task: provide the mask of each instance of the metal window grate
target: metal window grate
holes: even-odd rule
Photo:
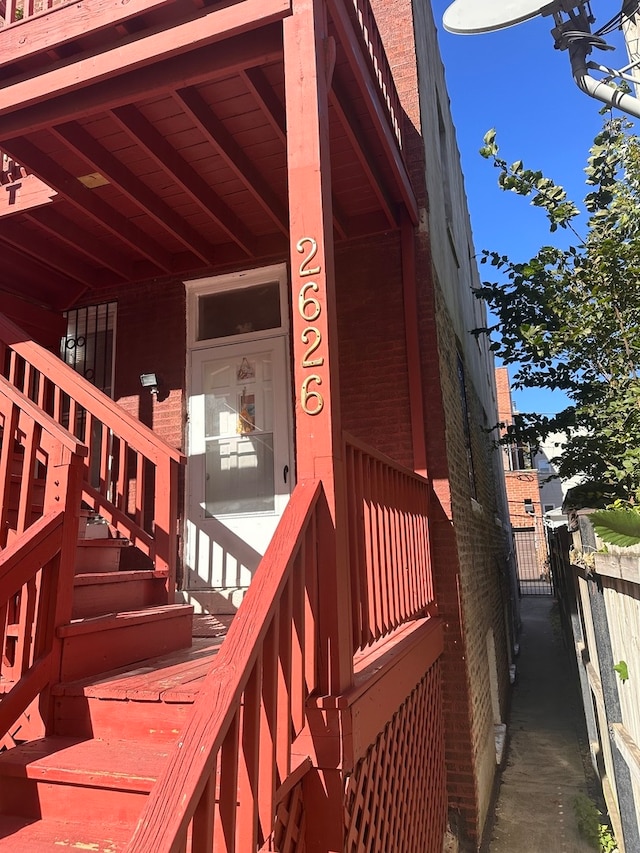
[[[90,382],[109,396],[113,397],[114,360],[115,352],[116,302],[106,302],[69,310],[65,314],[67,321],[67,332],[61,343],[61,358],[70,366]]]

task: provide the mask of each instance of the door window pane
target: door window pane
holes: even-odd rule
[[[229,337],[260,331],[279,328],[281,323],[279,283],[276,281],[249,287],[198,296],[198,308],[197,341]]]
[[[273,436],[270,432],[254,435],[210,440],[206,442],[205,513],[206,517],[245,512],[274,512],[274,481]]]

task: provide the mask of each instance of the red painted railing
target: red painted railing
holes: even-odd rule
[[[325,636],[324,615],[337,612],[337,603],[324,597],[337,588],[331,572],[336,570],[335,554],[323,550],[326,537],[321,532],[328,517],[323,490],[317,482],[302,482],[296,489],[201,691],[191,717],[143,813],[127,850],[131,853],[165,853],[184,850],[190,837],[191,853],[243,853],[269,847],[278,802],[293,791],[312,761],[305,756],[295,769],[292,760],[292,745],[305,726],[308,697],[325,693],[331,656],[339,652]],[[351,583],[354,623],[353,652],[392,632],[395,627],[429,613],[433,599],[428,544],[428,482],[349,437],[346,448]]]
[[[394,134],[401,150],[403,145],[401,121],[402,114],[399,97],[376,21],[368,0],[346,0],[346,5],[353,20],[364,38],[365,52],[378,85],[383,104],[388,112]]]
[[[7,155],[1,152],[0,153],[1,162],[0,171],[0,183],[2,185],[14,182],[27,175],[27,170]]]
[[[0,573],[0,686],[4,694],[0,703],[0,732],[6,732],[42,691],[57,678],[60,648],[55,629],[70,620],[83,465],[87,448],[0,376],[0,487],[2,491]]]
[[[318,482],[298,483],[277,530],[198,697],[193,712],[162,776],[153,790],[128,848],[129,853],[167,853],[185,849],[189,832],[192,853],[211,853],[215,846],[216,853],[247,853],[263,846],[271,836],[276,804],[295,780],[310,766],[307,760],[294,767],[291,746],[306,724],[305,706],[307,698],[326,677],[320,670],[327,664],[318,656],[318,573],[329,573],[335,560],[323,559],[317,530],[320,514],[327,511]]]
[[[428,537],[429,488],[427,481],[349,436],[346,440],[345,464],[349,505],[349,534],[353,636],[353,653],[387,634],[401,624],[421,615],[426,615],[434,601]]]
[[[185,462],[184,456],[127,413],[57,357],[32,341],[7,318],[0,316],[0,362],[9,381],[56,421],[65,427],[89,449],[84,464],[82,500],[98,513],[153,562],[157,570],[166,572],[168,594],[174,589],[177,548],[177,502],[179,465]]]

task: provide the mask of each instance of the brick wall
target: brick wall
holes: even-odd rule
[[[350,244],[339,249],[336,258],[341,400],[343,428],[401,463],[413,469],[413,456],[405,339],[400,246],[399,234],[392,234]]]
[[[449,119],[443,80],[437,76],[439,62],[433,22],[420,4],[416,4],[414,21],[411,0],[371,0],[407,115],[406,155],[417,196],[424,208],[421,212],[422,225],[417,236],[419,283],[419,318],[429,474],[437,497],[431,529],[434,574],[439,608],[446,621],[446,641],[443,665],[449,807],[462,849],[477,849],[488,811],[495,772],[494,707],[489,685],[489,631],[495,644],[499,691],[499,716],[504,716],[508,687],[508,660],[504,605],[508,597],[506,536],[499,517],[493,450],[483,429],[496,421],[492,366],[485,348],[468,335],[478,311],[469,290],[478,276],[469,261],[470,237],[460,174],[443,174],[442,135],[438,122],[439,108],[446,124]],[[472,500],[457,363],[459,353],[464,363],[475,480],[476,499]],[[445,224],[445,192],[453,193],[453,210],[459,212],[449,231],[459,240],[457,257],[451,252]],[[414,46],[414,24],[424,55],[417,58]],[[445,144],[455,151],[450,124]],[[458,161],[449,155],[449,167],[454,168]]]
[[[180,281],[159,283],[153,282],[129,286],[112,293],[100,293],[100,300],[117,299],[115,399],[125,409],[152,429],[168,443],[178,448],[183,446],[186,328],[186,310],[184,286]],[[155,372],[160,380],[159,395],[155,398],[140,386],[140,373]]]

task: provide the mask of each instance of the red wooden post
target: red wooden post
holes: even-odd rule
[[[403,211],[401,219],[401,233],[403,288],[408,374],[410,389],[410,403],[414,464],[414,470],[422,476],[427,476],[425,425],[423,402],[423,388],[419,342],[416,255],[414,226],[407,212]]]
[[[46,632],[49,638],[49,646],[52,650],[49,685],[54,684],[60,681],[61,655],[61,642],[56,635],[57,628],[69,622],[71,618],[73,596],[75,565],[84,468],[83,457],[59,444],[59,459],[49,459],[54,469],[47,478],[44,506],[44,512],[63,506],[65,510],[63,526],[61,548],[56,567],[52,569],[52,577],[48,579],[49,594],[53,593],[54,599],[48,612],[49,620]],[[52,699],[48,690],[41,700],[41,713],[46,726],[50,729],[53,719]]]
[[[320,656],[320,691],[340,694],[348,688],[352,679],[351,618],[339,388],[337,333],[328,122],[328,71],[325,59],[328,40],[326,8],[323,0],[292,0],[292,15],[283,20],[290,224],[291,282],[292,291],[294,372],[296,393],[297,479],[321,478],[327,499],[327,508],[318,515],[319,570]]]

